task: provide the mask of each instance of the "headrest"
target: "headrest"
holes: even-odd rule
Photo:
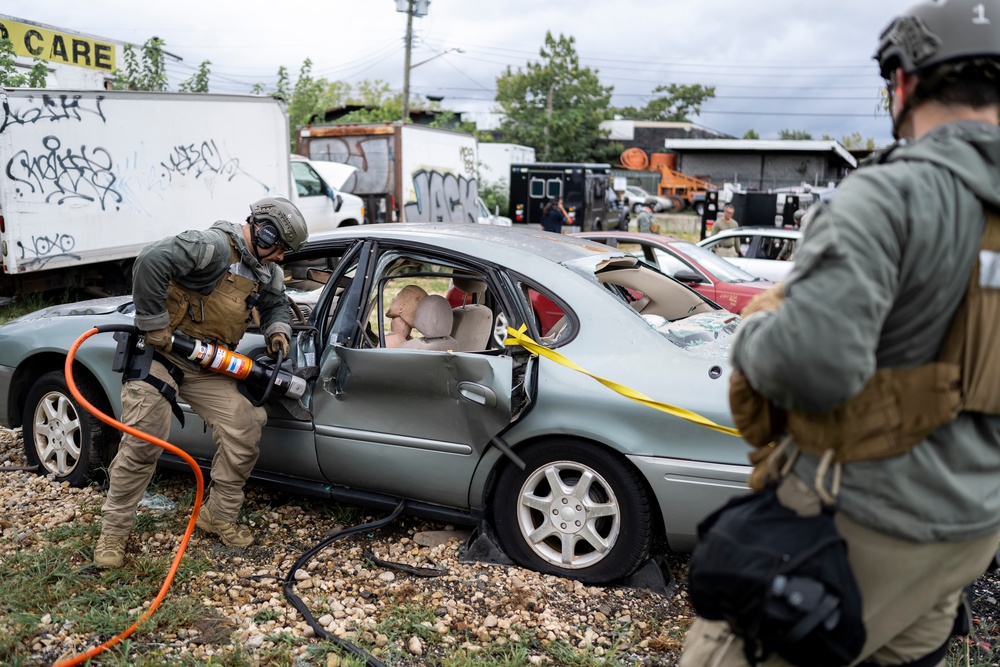
[[[485,294],[487,286],[484,281],[469,276],[465,276],[457,274],[452,274],[452,282],[455,288],[471,295],[478,297],[475,301],[479,302]],[[473,299],[466,299],[467,303]]]
[[[439,295],[430,295],[423,298],[416,307],[413,325],[425,338],[436,338],[450,336],[453,323],[453,316],[450,304],[447,299]]]

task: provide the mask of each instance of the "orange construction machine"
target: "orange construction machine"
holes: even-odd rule
[[[710,190],[720,190],[720,187],[704,180],[684,174],[676,170],[676,154],[655,153],[650,157],[641,149],[634,147],[624,150],[620,157],[621,164],[625,169],[640,171],[656,171],[660,173],[661,179],[658,185],[658,195],[675,200],[674,210],[679,211],[689,206],[693,206],[701,216],[702,212],[698,207],[704,205],[705,193]]]

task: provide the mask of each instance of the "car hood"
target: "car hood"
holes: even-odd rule
[[[342,163],[318,160],[311,160],[310,164],[323,179],[326,183],[337,190],[343,190],[346,183],[359,169],[354,166]]]
[[[119,296],[53,306],[36,311],[10,321],[9,324],[29,322],[46,318],[78,316],[84,316],[91,317],[110,314],[116,312],[124,312],[123,307],[131,305],[132,300],[131,296]]]

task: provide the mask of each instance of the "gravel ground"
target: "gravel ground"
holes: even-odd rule
[[[364,646],[391,665],[439,664],[451,652],[471,654],[500,646],[527,645],[530,664],[616,664],[648,667],[676,665],[684,632],[694,615],[684,587],[687,557],[668,553],[664,563],[675,576],[670,595],[631,587],[594,587],[516,567],[460,561],[468,531],[405,517],[385,528],[332,543],[296,575],[296,591],[327,632]],[[154,650],[166,657],[185,656],[198,661],[242,656],[237,664],[265,664],[282,636],[300,639],[292,650],[296,664],[338,665],[338,660],[308,653],[321,642],[299,613],[284,599],[280,582],[301,553],[342,527],[326,502],[278,493],[267,487],[250,484],[245,509],[254,525],[256,543],[248,549],[231,549],[197,531],[189,548],[209,557],[209,570],[174,586],[167,596],[194,595],[206,611],[204,617],[169,634],[141,628],[132,638],[140,650]],[[0,471],[0,572],[11,553],[44,549],[51,530],[73,524],[96,525],[104,492],[96,486],[76,489],[30,472]],[[948,664],[999,665],[1000,652],[1000,573],[991,573],[972,583],[973,634],[965,644],[954,642]],[[18,656],[46,666],[99,644],[98,638],[73,632],[72,625],[44,614]],[[126,570],[136,557],[145,554],[169,563],[184,528],[132,535],[128,548]],[[191,476],[183,473],[162,473],[157,476],[155,492],[181,503],[193,495]],[[433,612],[422,631],[380,632],[392,623],[402,606]],[[0,429],[0,466],[25,466],[20,433]],[[380,559],[448,572],[442,577],[424,578],[377,566],[364,553],[367,548]],[[139,512],[173,516],[173,525],[183,526],[188,517],[182,511],[144,508]],[[578,656],[563,663],[551,649],[555,645],[570,647]],[[66,565],[84,574],[91,552],[87,551]],[[382,517],[355,510],[353,522],[366,522]],[[7,619],[0,615],[0,635],[7,632]]]
[[[682,636],[693,614],[681,581],[670,596],[628,587],[593,587],[511,566],[459,562],[466,532],[406,517],[382,529],[335,542],[297,574],[297,591],[321,625],[331,633],[362,644],[394,665],[425,665],[460,649],[470,654],[505,645],[528,645],[530,664],[562,664],[546,647],[565,645],[593,661],[646,666],[676,664]],[[239,648],[243,656],[266,655],[278,634],[309,639],[292,649],[300,664],[336,664],[307,657],[308,648],[319,643],[310,627],[283,596],[280,581],[301,553],[340,527],[322,502],[276,493],[265,486],[249,485],[245,508],[254,519],[255,544],[247,549],[229,549],[197,530],[188,550],[199,549],[213,562],[209,571],[172,588],[168,596],[197,596],[211,617],[168,635],[141,629],[132,637],[136,644],[168,655],[187,654],[201,661],[213,656],[218,660]],[[104,492],[95,486],[77,490],[30,472],[0,472],[0,569],[12,552],[44,548],[50,530],[76,522],[97,523]],[[49,664],[98,644],[97,637],[76,634],[63,620],[46,615],[39,618],[36,636],[25,641],[32,663]],[[132,534],[125,566],[144,553],[169,561],[183,531],[158,530],[153,534]],[[379,633],[403,602],[434,613],[424,632]],[[161,473],[155,491],[175,501],[191,497],[193,485],[189,474]],[[383,560],[448,570],[445,576],[427,579],[379,567],[363,556],[366,547]],[[0,466],[25,466],[20,434],[0,429]],[[683,576],[687,557],[667,555],[666,565]],[[83,569],[93,552],[85,551],[68,567]],[[360,512],[360,522],[380,517]],[[187,520],[180,509],[174,509],[178,522]],[[0,634],[8,621],[0,615]]]

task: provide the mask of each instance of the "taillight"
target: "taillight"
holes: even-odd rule
[[[3,216],[0,216],[0,233],[5,233],[5,220]]]

